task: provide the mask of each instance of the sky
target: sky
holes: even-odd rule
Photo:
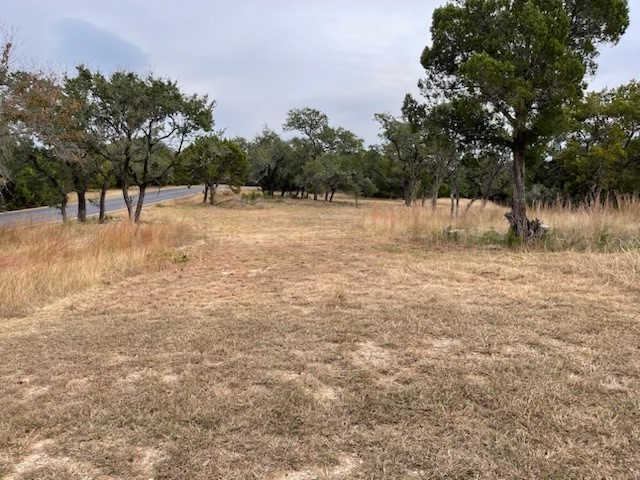
[[[207,94],[218,103],[213,113],[217,129],[225,129],[227,135],[252,138],[266,125],[279,132],[289,109],[308,107],[316,108],[328,114],[332,126],[348,128],[371,144],[378,143],[378,124],[372,119],[375,113],[398,112],[405,94],[409,92],[418,95],[417,83],[423,73],[418,58],[430,40],[429,31],[433,10],[446,2],[437,0],[184,0],[179,7],[175,1],[153,0],[0,0],[4,28],[16,28],[21,62],[71,74],[79,62],[107,74],[119,68],[143,73],[149,72],[176,80],[185,93]],[[592,89],[614,87],[640,76],[640,0],[630,0],[631,25],[619,45],[602,49],[597,76],[589,80]]]

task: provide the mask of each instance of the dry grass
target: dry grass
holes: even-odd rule
[[[92,223],[81,225],[76,223],[39,225],[30,227],[0,227],[0,317],[22,314],[36,306],[87,288],[138,273],[185,241],[189,235],[189,227],[183,223],[172,221],[164,223],[132,225],[124,220],[102,225]]]
[[[473,244],[479,238],[488,231],[506,231],[506,224],[504,217],[505,209],[489,202],[484,208],[480,203],[473,204],[467,209],[468,201],[462,199],[458,217],[451,217],[449,203],[441,198],[435,211],[429,207],[415,206],[409,208],[397,202],[377,202],[367,213],[364,218],[364,227],[368,230],[392,238],[401,237],[413,240],[424,240],[431,244],[446,244],[453,243],[454,237],[465,243]]]
[[[507,245],[514,244],[515,239],[509,238],[504,214],[508,209],[489,202],[485,207],[480,203],[474,203],[467,209],[467,201],[462,200],[459,216],[451,216],[448,202],[441,200],[436,210],[418,206],[409,208],[396,204],[391,206],[382,202],[366,215],[364,224],[367,229],[392,237],[404,237],[434,245],[440,245],[456,243],[464,245]],[[551,227],[551,231],[536,248],[549,251],[623,251],[640,249],[640,201],[634,198],[620,200],[621,208],[615,208],[610,203],[572,208],[559,205],[547,206],[537,206],[528,211],[529,217],[539,218]]]
[[[417,242],[398,223],[382,228],[383,219],[417,214],[372,201],[361,208],[300,201],[264,202],[255,208],[207,208],[194,202],[148,210],[154,224],[166,215],[194,224],[199,241],[188,248],[190,261],[153,274],[130,277],[58,301],[25,318],[6,321],[0,326],[0,478],[11,480],[42,479],[316,479],[377,478],[624,479],[640,477],[640,283],[629,281],[635,267],[618,254],[595,251],[552,252]]]

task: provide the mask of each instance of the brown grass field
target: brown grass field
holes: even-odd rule
[[[309,201],[260,202],[252,206],[233,201],[212,210],[194,198],[144,210],[145,224],[137,228],[118,221],[105,225],[56,225],[0,231],[0,478],[11,480],[94,479],[288,479],[640,479],[640,209],[542,210],[536,213],[554,228],[547,242],[534,249],[508,247],[502,208],[474,208],[453,222],[444,203],[438,212],[398,207],[398,203],[366,201],[357,209],[345,197],[333,205]]]

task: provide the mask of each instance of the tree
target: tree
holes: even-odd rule
[[[92,72],[81,66],[78,70],[78,78],[88,85],[88,100],[93,108],[93,118],[89,125],[92,135],[102,140],[96,143],[101,149],[100,155],[112,162],[121,185],[130,220],[139,222],[147,187],[163,181],[178,162],[183,149],[201,132],[210,131],[213,125],[212,112],[215,102],[209,102],[207,96],[188,96],[182,93],[174,81],[154,77],[150,74],[143,79],[133,72],[117,71],[107,78],[98,72]],[[129,191],[131,186],[137,186],[139,191],[135,209]]]
[[[8,161],[10,156],[9,152],[12,144],[10,132],[9,128],[10,118],[6,103],[10,88],[10,66],[14,43],[13,36],[0,27],[0,208],[4,203],[4,198],[6,187],[10,179],[9,174]]]
[[[248,158],[250,166],[249,180],[255,184],[259,185],[266,194],[273,196],[276,190],[280,189],[293,182],[293,176],[297,172],[294,167],[297,162],[291,145],[283,140],[278,134],[266,127],[248,146]]]
[[[367,151],[363,153],[363,167],[366,177],[372,181],[374,188],[372,195],[382,198],[401,198],[403,193],[402,188],[401,173],[398,165],[391,156],[385,154],[383,146],[375,145],[369,147]]]
[[[341,157],[341,168],[342,172],[341,183],[338,187],[344,191],[353,194],[357,207],[359,197],[364,196],[372,196],[377,192],[377,188],[369,174],[367,164],[369,157],[365,152],[359,152],[349,155],[345,155]]]
[[[234,190],[240,188],[245,182],[248,172],[249,166],[245,152],[233,141],[220,139],[216,136],[199,137],[194,143],[184,150],[184,161],[195,179],[205,185],[204,202],[207,202],[207,194],[211,205],[215,205],[215,196],[217,188],[220,184],[225,184]]]
[[[583,101],[573,106],[569,113],[568,131],[559,138],[552,151],[553,159],[550,163],[555,173],[547,184],[548,187],[555,188],[566,197],[577,199],[587,198],[591,201],[616,193],[638,193],[640,188],[640,85],[635,80],[616,89],[590,93]]]
[[[71,169],[67,163],[63,162],[53,154],[52,150],[42,149],[33,149],[29,158],[33,171],[30,167],[25,172],[33,172],[38,174],[44,181],[41,186],[45,192],[44,199],[49,206],[55,206],[59,208],[64,222],[68,220],[67,210],[68,196],[75,189],[73,174]],[[33,189],[33,184],[28,187]]]
[[[415,131],[420,133],[426,157],[424,177],[431,177],[422,182],[425,184],[423,204],[430,192],[432,210],[436,209],[439,192],[445,180],[449,179],[452,184],[454,191],[457,187],[457,176],[461,154],[461,144],[452,124],[452,108],[450,104],[440,103],[434,105],[420,104],[411,95],[406,94],[402,108],[403,116],[409,123]],[[426,188],[428,182],[432,185],[430,189]]]
[[[478,199],[482,200],[483,208],[487,203],[492,197],[500,194],[507,186],[510,180],[509,169],[511,165],[511,160],[507,152],[494,148],[478,148],[469,152],[462,158],[461,171],[462,183],[465,184],[466,193],[471,199],[467,209]]]
[[[507,214],[512,230],[526,242],[535,241],[544,231],[539,221],[529,221],[526,215],[525,186],[525,159],[532,144],[547,139],[555,133],[565,105],[578,99],[584,87],[583,78],[596,70],[597,45],[617,42],[629,24],[627,0],[456,0],[435,10],[431,28],[432,44],[424,49],[421,60],[427,76],[423,84],[426,91],[437,92],[450,100],[475,99],[488,117],[486,123],[502,125],[507,135],[486,135],[485,141],[506,146],[512,151],[514,192],[511,212]]]
[[[71,190],[76,192],[78,199],[78,219],[83,222],[86,218],[86,203],[85,196],[90,184],[92,174],[89,169],[84,141],[85,131],[81,122],[81,104],[68,94],[55,75],[36,72],[17,71],[10,74],[10,90],[9,101],[11,116],[15,134],[20,136],[22,142],[34,141],[46,151],[47,162],[36,162],[37,157],[32,157],[32,164],[44,174],[61,191],[71,184]],[[63,211],[63,218],[66,219],[66,198],[59,203]],[[50,165],[53,160],[62,164],[57,167]],[[62,176],[59,178],[53,178],[54,172]]]
[[[308,142],[308,149],[306,153],[309,159],[314,159],[326,151],[324,143],[328,134],[327,129],[329,128],[327,115],[316,109],[306,107],[301,109],[293,109],[288,112],[286,121],[283,126],[284,131],[297,131],[302,132]]]
[[[410,124],[387,113],[374,115],[376,119],[381,125],[382,131],[380,135],[385,141],[385,153],[396,161],[400,166],[404,202],[406,206],[414,205],[422,185],[421,175],[425,167],[427,155],[422,132],[414,129]]]
[[[324,189],[325,201],[332,201],[333,196],[343,183],[342,160],[338,157],[357,154],[363,151],[363,140],[345,128],[340,127],[334,128],[329,126],[329,121],[327,115],[313,108],[291,109],[282,128],[286,131],[299,131],[304,136],[293,138],[290,143],[298,160],[294,165],[297,169],[296,173],[292,176],[298,185],[288,185],[301,190],[313,193],[314,200],[318,200],[318,194]]]
[[[9,179],[6,186],[4,203],[10,210],[37,207],[45,205],[60,208],[63,220],[67,220],[67,213],[66,206],[69,193],[73,191],[73,187],[70,172],[66,165],[53,156],[50,150],[41,147],[37,147],[31,142],[23,141],[13,146],[10,156],[7,160],[7,168],[9,172]]]
[[[333,171],[335,166],[331,160],[326,158],[315,158],[307,161],[303,166],[301,182],[305,187],[306,191],[313,195],[315,200],[317,200],[319,194],[323,192],[328,192],[330,179],[334,173]]]

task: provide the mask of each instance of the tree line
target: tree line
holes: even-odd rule
[[[74,191],[81,206],[90,187],[105,192],[109,187],[120,186],[132,221],[139,221],[145,192],[152,184],[205,184],[203,201],[215,204],[217,186],[224,183],[235,189],[246,183],[259,186],[266,196],[287,196],[331,202],[339,190],[353,195],[403,199],[406,205],[420,203],[435,208],[438,196],[450,195],[452,215],[457,213],[459,199],[511,201],[512,210],[506,216],[515,234],[526,241],[534,241],[546,230],[541,221],[527,219],[526,208],[533,201],[577,202],[640,192],[640,85],[635,80],[613,89],[585,94],[585,79],[595,72],[599,45],[616,44],[630,23],[627,0],[453,0],[433,12],[431,41],[419,58],[426,75],[419,82],[422,99],[405,96],[399,115],[381,113],[374,115],[380,126],[380,145],[364,147],[364,141],[348,129],[331,125],[326,114],[312,107],[290,109],[282,127],[288,139],[266,127],[254,139],[225,138],[224,131],[214,131],[213,110],[215,104],[205,96],[187,95],[171,80],[121,71],[108,77],[80,66],[72,78],[10,69],[12,43],[5,41],[0,62],[0,192],[2,209],[47,204],[65,207],[67,194]],[[135,203],[129,191],[139,194]]]

